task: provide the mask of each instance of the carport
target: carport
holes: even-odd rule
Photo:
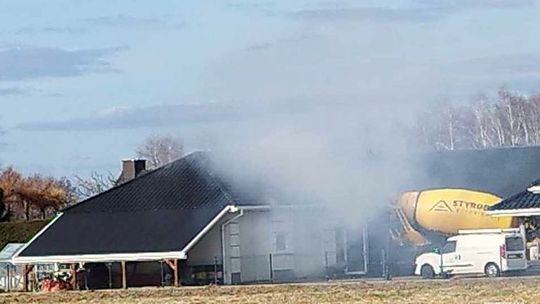
[[[536,249],[530,252],[529,257],[530,260],[539,260],[538,249],[540,246],[540,180],[536,180],[527,187],[527,189],[502,200],[502,201],[497,204],[490,207],[487,212],[489,215],[497,217],[514,217],[518,221],[521,232],[524,234],[529,241],[534,240]]]

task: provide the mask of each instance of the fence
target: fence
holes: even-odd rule
[[[235,284],[253,282],[266,282],[270,283],[277,282],[286,282],[319,279],[334,277],[345,274],[345,263],[336,264],[335,260],[327,257],[331,254],[319,255],[284,253],[269,253],[261,255],[245,255],[229,259],[230,267],[228,267],[231,277],[231,283]]]
[[[22,275],[21,268],[7,263],[2,263],[0,266],[0,290],[7,291],[19,290],[22,289]]]

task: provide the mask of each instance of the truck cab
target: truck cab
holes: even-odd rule
[[[489,277],[495,277],[500,276],[502,272],[521,271],[526,270],[527,266],[525,239],[518,229],[481,229],[477,230],[465,230],[459,231],[459,235],[448,238],[444,246],[435,252],[431,252],[422,254],[417,257],[415,263],[415,274],[420,275],[424,278],[432,278],[435,276],[444,276],[458,274],[484,274]]]

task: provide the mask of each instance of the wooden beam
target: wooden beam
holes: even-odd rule
[[[124,261],[121,262],[122,281],[122,287],[123,289],[127,289],[127,279],[126,266],[126,262]]]
[[[174,275],[174,286],[177,287],[179,286],[179,273],[178,260],[176,259],[173,260],[174,267],[173,271]]]
[[[70,272],[71,276],[70,283],[72,287],[73,290],[77,290],[78,289],[77,278],[77,264],[70,264]]]
[[[22,264],[23,280],[23,290],[24,292],[28,292],[28,273],[27,268],[28,270],[28,266],[29,265],[25,264],[23,266]]]
[[[176,270],[176,265],[174,261],[175,260],[171,260],[165,259],[164,261],[172,270]]]
[[[28,291],[29,291],[28,285],[29,281],[29,275],[32,270],[34,267],[34,265],[31,265],[25,264],[22,266],[23,276],[23,291],[27,292]]]

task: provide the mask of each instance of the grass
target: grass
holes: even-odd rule
[[[145,288],[122,290],[73,292],[0,294],[0,303],[113,303],[117,304],[136,303],[184,303],[188,304],[217,303],[251,303],[255,304],[270,303],[286,304],[329,303],[479,303],[487,304],[498,303],[537,303],[540,292],[540,277],[530,278],[478,279],[465,279],[422,281],[408,281],[404,280],[387,282],[375,281],[340,282],[331,283],[311,284],[258,285],[248,286],[212,286],[196,288]]]

